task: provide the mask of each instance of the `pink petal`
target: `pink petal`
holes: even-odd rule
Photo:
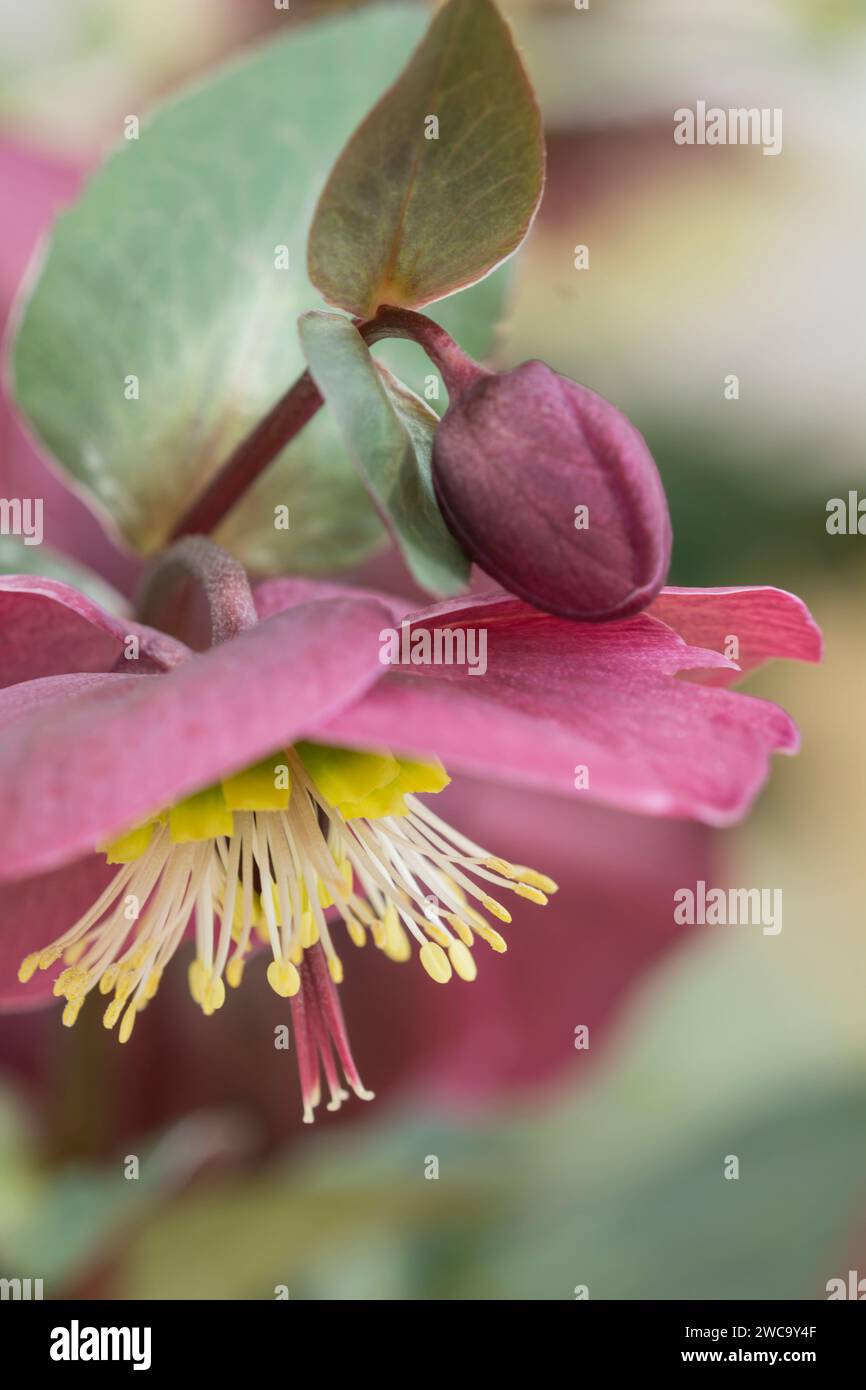
[[[352,586],[347,583],[331,582],[298,577],[284,577],[263,581],[254,589],[254,599],[258,618],[262,620],[285,610],[313,600],[347,598],[356,601],[361,597],[372,599],[384,605],[389,611],[393,620],[399,621],[413,606],[407,600],[365,584],[361,586]]]
[[[21,962],[27,954],[49,944],[71,926],[92,904],[117,870],[107,864],[101,855],[88,856],[53,872],[11,883],[0,884],[0,1007],[6,1012],[29,1009],[53,1001],[52,988],[54,978],[64,966],[61,961],[50,971],[38,972],[25,987],[17,981],[17,972]]]
[[[118,619],[72,587],[61,582],[32,575],[0,576],[0,687],[47,676],[79,672],[110,671],[123,656],[126,639],[133,634],[139,638],[139,659],[128,663],[129,672],[166,670],[190,654],[187,649],[168,636],[128,619]]]
[[[0,784],[5,789],[0,808],[0,879],[15,878],[54,867],[84,853],[178,798],[275,751],[360,696],[380,675],[378,634],[391,615],[375,601],[338,599],[306,604],[277,616],[161,675],[68,675],[30,682],[0,692]]]
[[[731,665],[721,654],[687,646],[672,630],[647,615],[606,625],[577,624],[542,614],[515,600],[494,596],[438,606],[414,618],[413,627],[481,627],[488,632],[487,673],[475,676],[456,666],[396,667],[358,703],[320,727],[317,736],[337,742],[439,755],[451,770],[478,773],[646,813],[693,818],[720,826],[742,817],[765,780],[771,751],[794,751],[799,744],[795,727],[784,711],[769,703],[675,678],[682,671]],[[588,767],[589,789],[574,791],[575,768]]]
[[[0,144],[0,184],[5,190],[4,236],[0,242],[0,305],[5,315],[40,236],[45,232],[55,218],[76,196],[83,176],[78,168],[69,163],[38,153],[4,139]]]
[[[732,636],[738,641],[737,671],[715,671],[699,677],[713,684],[730,684],[770,659],[779,658],[816,662],[822,658],[822,639],[820,630],[803,601],[789,592],[770,586],[699,589],[665,588],[648,611],[674,629],[689,644],[721,652],[725,651]]]

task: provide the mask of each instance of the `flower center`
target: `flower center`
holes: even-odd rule
[[[109,863],[120,865],[117,874],[90,909],[60,938],[21,962],[20,981],[64,959],[53,993],[66,999],[62,1022],[71,1027],[91,990],[113,995],[103,1020],[126,1043],[138,1015],[153,996],[194,915],[196,955],[188,970],[191,996],[208,1016],[225,1003],[226,988],[240,985],[247,956],[259,940],[271,951],[266,978],[279,996],[291,998],[306,1119],[319,1099],[319,1056],[331,1089],[331,1109],[344,1098],[330,1050],[333,1044],[348,1082],[357,1095],[368,1098],[352,1061],[335,987],[343,981],[343,966],[333,935],[340,922],[358,948],[369,939],[393,961],[408,961],[416,944],[422,965],[434,981],[474,980],[477,969],[472,949],[478,936],[498,952],[507,944],[483,914],[510,923],[510,912],[488,891],[505,889],[542,906],[557,886],[545,876],[492,855],[448,825],[413,794],[440,792],[450,780],[441,765],[309,743],[302,743],[183,800],[103,848]]]

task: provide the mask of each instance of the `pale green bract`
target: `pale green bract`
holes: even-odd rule
[[[468,583],[470,562],[445,525],[434,494],[431,472],[432,445],[438,417],[426,404],[383,369],[378,369],[363,339],[347,317],[315,311],[300,318],[300,338],[313,376],[339,428],[347,447],[396,540],[414,577],[426,588],[439,595],[459,593]]]

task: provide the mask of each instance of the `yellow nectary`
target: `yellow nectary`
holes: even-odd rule
[[[302,741],[293,748],[319,794],[347,820],[408,815],[405,794],[417,792],[433,793],[441,791],[451,781],[441,764],[425,762]],[[109,863],[125,863],[142,856],[157,826],[167,821],[172,841],[178,844],[208,840],[233,834],[233,813],[237,811],[276,811],[288,808],[291,792],[291,774],[286,755],[276,755],[179,801],[167,812],[162,812],[103,847]]]

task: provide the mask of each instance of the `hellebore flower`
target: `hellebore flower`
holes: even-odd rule
[[[796,749],[796,729],[777,706],[695,680],[727,682],[771,656],[818,659],[818,632],[800,600],[775,589],[666,590],[650,611],[619,623],[582,625],[544,614],[505,594],[471,596],[410,614],[382,595],[300,580],[277,580],[258,586],[253,614],[234,593],[214,628],[223,638],[207,651],[115,618],[65,585],[25,576],[0,581],[0,772],[6,792],[0,813],[3,999],[20,1008],[28,992],[65,995],[64,1022],[73,1023],[88,992],[114,993],[104,1020],[125,1040],[195,917],[196,957],[190,970],[190,992],[206,1014],[221,1006],[258,937],[269,947],[268,980],[292,1007],[306,1119],[319,1099],[319,1058],[336,1108],[344,1097],[331,1047],[351,1088],[366,1097],[349,1049],[336,990],[344,972],[337,945],[343,930],[357,946],[370,937],[388,957],[404,960],[415,941],[421,962],[435,982],[474,979],[476,937],[503,951],[506,942],[489,920],[510,920],[498,897],[507,889],[540,904],[555,885],[542,874],[504,861],[444,823],[419,796],[437,792],[459,770],[574,795],[578,766],[590,773],[580,794],[620,807],[728,824],[743,813],[765,778],[770,752]],[[487,632],[487,669],[480,679],[459,666],[414,664],[417,635],[473,628]],[[382,641],[397,625],[409,635],[409,662],[383,666]],[[717,650],[731,632],[739,634],[740,667]]]

